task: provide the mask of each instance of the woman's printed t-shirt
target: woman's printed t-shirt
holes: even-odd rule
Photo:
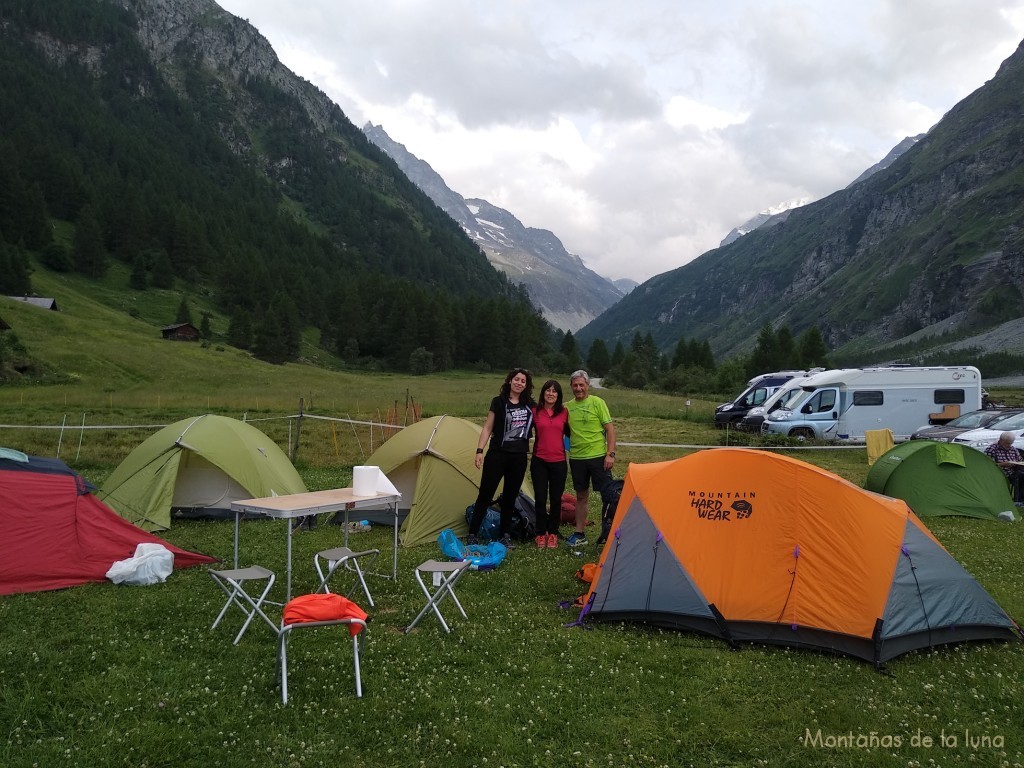
[[[583,401],[573,399],[564,405],[569,415],[570,437],[570,459],[589,459],[604,455],[607,448],[604,426],[612,420],[606,404],[599,396],[589,395]]]
[[[514,404],[501,396],[493,398],[490,409],[495,415],[495,421],[490,444],[490,448],[510,452],[527,452],[529,435],[533,422],[533,410],[530,405],[523,403]]]
[[[534,456],[543,461],[550,462],[565,462],[564,438],[568,415],[564,407],[557,415],[549,414],[544,408],[539,406],[535,410],[534,414],[536,437],[534,447]]]

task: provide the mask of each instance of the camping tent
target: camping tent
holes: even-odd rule
[[[0,461],[0,595],[56,589],[106,580],[106,573],[114,562],[132,558],[139,543],[160,543],[174,553],[174,566],[178,568],[213,562],[213,558],[180,549],[125,521],[92,494],[93,487],[59,460],[34,457],[12,458],[13,452],[5,451]]]
[[[868,492],[828,472],[797,460],[752,449],[704,450],[670,462],[630,465],[611,531],[585,601],[583,618],[640,621],[710,634],[732,642],[747,641],[805,647],[846,654],[879,663],[911,650],[959,640],[1020,638],[1020,630],[985,590],[952,558],[903,502]]]
[[[977,450],[957,444],[927,440],[913,440],[896,445],[880,457],[868,472],[865,484],[866,489],[905,501],[918,516],[960,515],[995,520],[1001,512],[1015,510],[1005,477],[995,462]]]
[[[400,533],[401,544],[410,546],[434,540],[443,529],[450,528],[459,534],[467,531],[465,516],[466,507],[474,502],[479,492],[480,471],[474,465],[475,451],[481,432],[480,427],[464,419],[442,415],[420,421],[401,430],[379,447],[367,460],[367,465],[379,467],[402,495],[401,505],[406,514]],[[532,488],[527,477],[522,490],[532,499]]]
[[[229,514],[231,501],[305,492],[306,487],[285,453],[264,433],[247,423],[223,416],[203,415],[182,420],[159,430],[130,453],[102,486],[98,496],[126,519],[149,531],[169,528],[172,508],[203,516],[223,516]]]

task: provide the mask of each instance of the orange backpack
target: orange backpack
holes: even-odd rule
[[[592,583],[597,574],[598,564],[596,563],[586,563],[575,573],[575,577],[580,580],[587,583]]]

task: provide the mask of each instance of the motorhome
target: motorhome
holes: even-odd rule
[[[981,375],[977,368],[968,366],[924,367],[892,366],[875,368],[830,370],[808,377],[801,385],[802,395],[796,398],[785,408],[779,408],[767,416],[761,426],[762,432],[823,441],[864,441],[865,431],[889,428],[897,441],[907,439],[923,422],[953,419],[962,413],[982,408]]]
[[[715,427],[722,428],[737,425],[750,409],[761,405],[785,384],[795,378],[805,376],[807,372],[800,370],[790,370],[761,374],[749,380],[746,387],[737,397],[730,401],[717,406],[715,412]]]

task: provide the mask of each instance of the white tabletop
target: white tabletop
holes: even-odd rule
[[[351,487],[234,501],[231,505],[232,509],[237,512],[254,513],[273,518],[293,518],[311,514],[343,510],[385,506],[396,504],[402,496],[397,493],[375,493],[371,495],[356,495]]]

